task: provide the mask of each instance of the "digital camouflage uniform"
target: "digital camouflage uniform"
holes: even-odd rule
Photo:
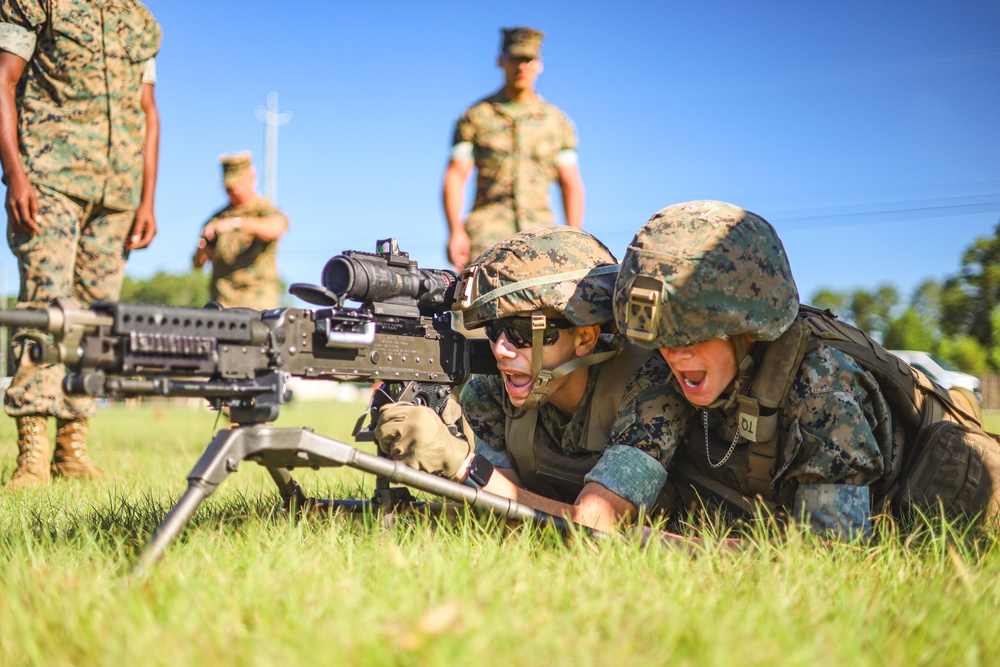
[[[789,457],[774,475],[776,485],[793,489],[794,504],[789,509],[795,518],[806,512],[814,529],[821,533],[849,535],[866,532],[872,508],[871,486],[892,468],[901,433],[893,430],[891,414],[874,378],[847,355],[837,350],[825,347],[806,355],[792,383],[780,427],[787,435]],[[740,437],[732,455],[718,468],[711,467],[724,459],[737,436],[738,403],[725,401],[706,410],[708,454],[701,408],[692,405],[684,396],[674,377],[663,383],[655,399],[659,413],[656,446],[646,450],[668,469],[682,457],[697,473],[738,490],[742,495],[753,496],[743,479],[748,463],[748,441]]]
[[[477,186],[473,208],[464,224],[471,241],[470,257],[474,259],[489,246],[521,230],[552,226],[555,220],[550,204],[550,189],[557,177],[557,157],[564,151],[576,150],[577,142],[576,131],[571,121],[561,110],[539,98],[526,104],[510,102],[501,91],[476,103],[468,109],[456,124],[452,146],[471,144],[473,157],[477,171]]]
[[[278,241],[264,241],[243,229],[219,233],[215,242],[210,287],[210,297],[225,307],[244,307],[262,310],[277,308],[280,304],[280,286],[277,259]],[[264,197],[259,197],[247,204],[237,207],[230,205],[212,215],[206,226],[216,219],[231,218],[263,218],[279,216],[287,221],[287,217]]]
[[[141,107],[141,84],[155,82],[154,57],[159,48],[162,32],[145,6],[130,0],[106,0],[102,3],[77,0],[6,0],[0,4],[0,48],[23,58],[27,64],[17,89],[18,127],[22,161],[38,196],[40,209],[39,233],[34,237],[8,229],[8,243],[18,259],[21,278],[19,307],[41,307],[57,297],[73,297],[82,307],[98,300],[118,299],[127,258],[123,243],[131,228],[142,192],[145,115]],[[16,375],[5,397],[5,410],[12,415],[45,414],[68,418],[87,416],[94,409],[92,400],[64,398],[59,388],[65,369],[60,365],[35,366],[21,353]]]

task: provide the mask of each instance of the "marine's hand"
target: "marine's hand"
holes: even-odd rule
[[[452,233],[448,242],[447,249],[449,260],[457,272],[461,272],[468,264],[470,260],[471,241],[467,233],[462,229]]]
[[[36,193],[34,188],[24,175],[18,177],[12,175],[7,187],[5,207],[16,231],[35,236],[39,231],[40,211]]]
[[[430,408],[406,403],[395,403],[382,408],[375,431],[375,439],[381,451],[394,460],[398,460],[413,468],[427,472],[438,473],[453,479],[470,453],[470,444],[463,439],[451,434],[441,418]]]
[[[140,205],[136,213],[133,225],[125,243],[125,247],[128,251],[145,248],[149,246],[156,234],[157,230],[154,212],[152,206]]]

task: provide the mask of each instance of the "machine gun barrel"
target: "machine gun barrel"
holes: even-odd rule
[[[27,328],[38,329],[48,331],[50,324],[49,312],[45,309],[14,309],[0,311],[0,326],[14,328]]]

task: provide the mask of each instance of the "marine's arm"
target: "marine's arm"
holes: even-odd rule
[[[27,63],[21,57],[5,51],[0,51],[0,162],[2,166],[6,184],[6,198],[5,205],[15,230],[32,235],[38,234],[39,206],[35,189],[29,181],[20,157],[18,137],[18,113],[16,105],[16,87]]]
[[[449,260],[457,271],[463,270],[470,260],[470,251],[471,243],[465,228],[463,218],[465,188],[474,168],[474,160],[458,157],[452,157],[445,171],[442,194],[442,201],[448,229],[447,251]]]
[[[585,193],[578,163],[574,162],[570,164],[557,165],[558,180],[562,195],[563,209],[567,226],[582,227],[585,207]]]
[[[140,104],[145,116],[145,132],[143,160],[142,192],[132,229],[126,240],[126,250],[134,250],[148,247],[155,236],[157,231],[154,208],[155,191],[157,178],[160,125],[158,111],[155,100],[153,83],[144,82],[141,86]]]
[[[794,484],[795,490],[792,512],[793,519],[802,520],[817,534],[837,539],[852,539],[870,534],[872,515],[871,485],[889,471],[893,445],[891,414],[874,378],[864,371],[848,355],[828,347],[807,354],[792,385],[784,418],[789,440],[784,449],[792,454],[779,473],[778,484]]]
[[[532,492],[519,486],[506,475],[507,471],[497,469],[483,489],[489,492],[515,501],[535,509],[555,516],[559,516],[583,525],[605,532],[613,532],[624,519],[633,518],[638,511],[635,505],[596,482],[587,483],[573,504],[563,503]],[[467,479],[468,466],[473,456],[469,456],[455,477],[456,481],[463,482]]]
[[[284,214],[260,217],[225,217],[215,218],[203,228],[202,236],[210,242],[219,234],[235,231],[240,231],[251,234],[265,242],[270,242],[278,240],[284,236],[288,227],[288,221]]]

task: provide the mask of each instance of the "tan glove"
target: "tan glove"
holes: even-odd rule
[[[406,403],[395,403],[382,408],[375,431],[375,439],[381,451],[391,459],[401,461],[412,468],[453,478],[471,451],[469,443],[463,439],[451,434],[442,419],[430,408]]]

